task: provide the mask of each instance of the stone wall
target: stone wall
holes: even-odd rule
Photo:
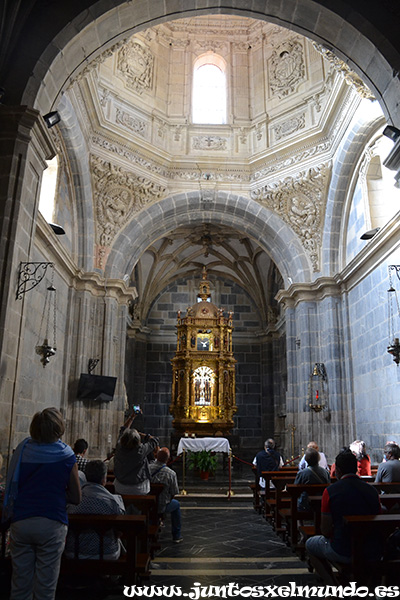
[[[215,281],[210,277],[212,284],[212,301],[226,310],[232,310],[234,314],[233,350],[237,361],[236,372],[236,400],[238,408],[233,433],[240,435],[242,449],[248,448],[250,453],[261,444],[264,437],[272,435],[274,427],[274,410],[275,394],[281,392],[282,388],[274,385],[273,358],[276,347],[269,342],[262,342],[259,336],[260,322],[257,308],[243,289],[235,283],[221,280]],[[159,297],[152,307],[145,324],[151,332],[147,334],[147,342],[134,338],[133,332],[129,333],[126,370],[128,399],[130,404],[140,404],[143,409],[143,419],[146,430],[160,436],[165,443],[169,443],[169,437],[172,430],[172,417],[169,412],[172,376],[171,361],[176,349],[175,327],[177,310],[185,314],[187,307],[195,303],[196,299],[198,282],[179,280],[176,284],[169,286]],[[146,383],[143,390],[143,379]]]

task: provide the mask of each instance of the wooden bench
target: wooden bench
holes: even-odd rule
[[[266,519],[274,523],[276,516],[276,487],[271,478],[281,478],[290,483],[293,483],[298,470],[286,469],[287,468],[276,471],[263,471],[261,475],[265,479],[266,485],[265,487],[263,513]],[[273,487],[270,487],[272,483]]]
[[[157,503],[158,505],[158,500],[161,493],[164,487],[164,485],[160,483],[151,483],[150,488],[150,490],[149,494],[143,494],[146,495],[152,495],[156,497]],[[113,482],[107,481],[105,485],[105,487],[110,493],[115,494],[116,494],[115,487]]]
[[[375,482],[375,481],[370,483],[370,486],[371,485],[377,489],[379,493],[400,493],[400,482]]]
[[[74,553],[74,558],[69,558],[63,555],[61,563],[60,575],[86,575],[98,577],[104,575],[120,575],[129,584],[137,582],[150,576],[150,555],[145,549],[147,545],[148,527],[146,515],[108,515],[70,514],[69,519],[69,532],[75,532]],[[97,533],[99,537],[99,558],[89,559],[79,558],[79,536],[89,531]],[[104,538],[110,535],[110,531],[114,531],[116,536],[121,537],[126,551],[116,560],[104,560]]]
[[[253,508],[258,514],[262,514],[263,510],[264,503],[264,499],[263,497],[265,493],[261,487],[259,483],[259,477],[257,474],[257,469],[255,465],[253,465],[252,470],[254,478],[254,483],[250,483],[249,486],[252,492],[253,496]]]
[[[270,505],[273,513],[272,523],[275,531],[281,537],[285,539],[288,530],[283,525],[282,510],[290,507],[290,498],[286,491],[286,486],[293,483],[295,475],[290,475],[288,476],[271,477],[271,482],[275,489],[274,497],[271,501]]]
[[[288,542],[293,550],[297,553],[303,561],[305,554],[305,540],[309,537],[319,533],[320,523],[320,519],[316,523],[316,516],[318,512],[312,509],[309,511],[303,511],[299,510],[297,505],[300,495],[304,492],[308,493],[309,498],[317,495],[321,498],[324,489],[331,484],[328,483],[324,484],[288,484],[285,489],[290,498],[290,507],[281,511],[281,516],[286,522],[289,533],[288,538]],[[302,524],[299,528],[298,521],[312,520],[314,524],[306,525]],[[301,533],[303,539],[299,541],[299,533]]]
[[[352,560],[351,565],[343,569],[341,575],[349,581],[357,581],[357,583],[375,585],[382,583],[389,584],[393,583],[398,584],[398,574],[400,566],[400,559],[396,557],[393,558],[387,551],[387,541],[389,537],[394,531],[400,527],[400,515],[379,514],[381,515],[351,516],[343,517],[350,528],[352,553]],[[367,540],[383,541],[383,560],[377,560],[366,563],[363,551]]]
[[[133,505],[141,514],[146,516],[148,524],[148,549],[153,559],[156,552],[161,546],[158,541],[160,530],[160,520],[158,512],[158,506],[157,497],[154,495],[121,495],[128,515],[130,508]]]

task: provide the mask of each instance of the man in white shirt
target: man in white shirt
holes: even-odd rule
[[[319,447],[315,441],[312,441],[308,443],[307,448],[312,448],[316,450],[320,455],[320,459],[318,465],[320,467],[321,467],[325,469],[329,472],[329,467],[324,453],[319,451]],[[299,471],[304,469],[308,467],[308,465],[305,459],[305,454],[304,454],[298,466]]]

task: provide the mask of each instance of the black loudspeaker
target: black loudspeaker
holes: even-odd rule
[[[77,400],[91,400],[97,402],[109,402],[113,400],[117,378],[115,377],[99,375],[87,374],[81,373],[77,393]]]

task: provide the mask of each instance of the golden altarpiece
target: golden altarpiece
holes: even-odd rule
[[[232,313],[225,317],[222,310],[210,301],[210,283],[207,279],[207,270],[203,267],[202,279],[199,286],[198,302],[187,310],[186,316],[182,316],[178,310],[177,327],[177,350],[172,362],[173,376],[170,412],[174,417],[173,424],[175,431],[211,435],[218,431],[226,433],[234,427],[233,417],[237,409],[235,398],[235,362],[232,350]]]

